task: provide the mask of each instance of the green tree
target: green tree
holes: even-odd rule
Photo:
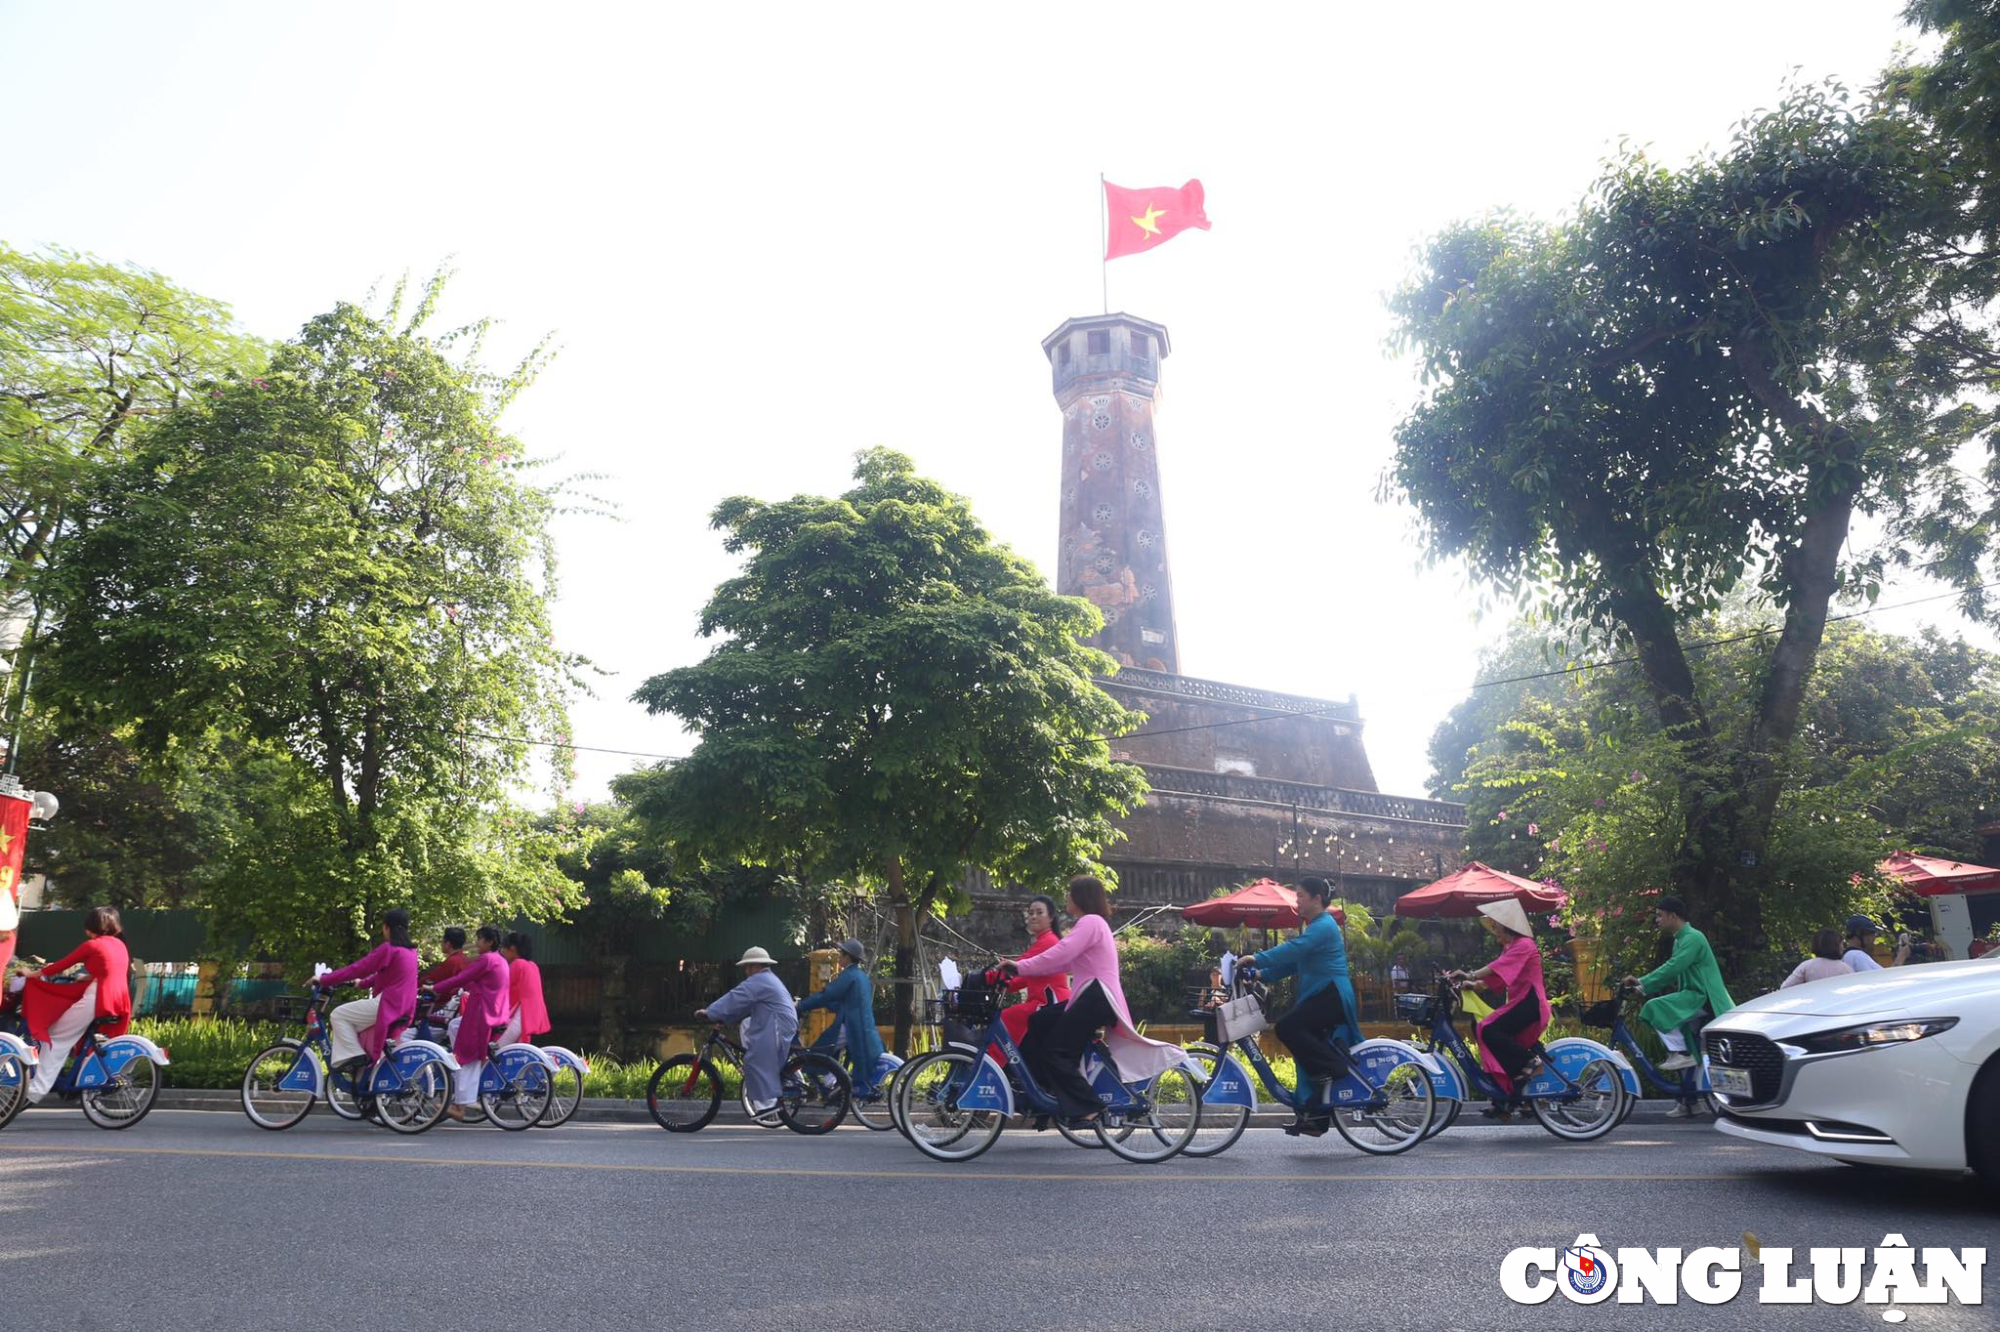
[[[0,741],[10,740],[25,705],[27,672],[16,670],[34,646],[32,577],[52,556],[73,515],[73,500],[89,483],[96,468],[124,457],[147,424],[175,410],[199,382],[261,363],[264,348],[234,329],[227,306],[179,288],[157,273],[58,250],[30,253],[0,243]]]
[[[1834,597],[1874,593],[1891,564],[1911,564],[1967,588],[1965,606],[1976,613],[1993,530],[1955,461],[1960,449],[1993,443],[1993,411],[1966,403],[1994,346],[1979,311],[1995,290],[1993,266],[1965,248],[1964,192],[1944,170],[1930,125],[1892,102],[1854,106],[1834,89],[1802,88],[1742,123],[1728,149],[1672,171],[1629,149],[1613,162],[1571,220],[1546,226],[1506,217],[1449,228],[1427,247],[1419,274],[1395,298],[1403,335],[1420,355],[1428,393],[1400,426],[1388,488],[1414,504],[1432,554],[1463,560],[1490,589],[1537,603],[1558,627],[1632,649],[1658,718],[1689,759],[1673,768],[1684,825],[1668,852],[1673,884],[1721,923],[1724,947],[1754,950],[1785,761]],[[1747,583],[1776,608],[1781,622],[1738,725],[1724,724],[1722,701],[1704,694],[1681,631]],[[1870,550],[1846,551],[1857,510],[1875,515],[1886,538]]]
[[[231,853],[210,888],[218,938],[244,937],[296,960],[366,941],[381,909],[410,904],[426,923],[504,912],[541,917],[561,910],[555,848],[504,800],[525,772],[527,735],[567,741],[564,698],[577,663],[554,648],[546,617],[553,561],[546,529],[557,495],[526,480],[520,444],[502,432],[497,417],[540,364],[539,352],[509,376],[485,372],[454,333],[431,340],[421,331],[441,291],[440,274],[401,326],[401,290],[382,319],[346,303],[313,320],[258,373],[207,383],[83,494],[66,552],[45,581],[56,614],[44,697],[76,724],[126,729],[139,750],[156,756],[215,732],[229,737],[257,794],[234,825]]]
[[[963,500],[916,474],[908,457],[878,448],[859,455],[855,487],[839,498],[727,499],[713,513],[727,550],[748,556],[742,573],[720,585],[702,613],[701,634],[719,641],[702,662],[650,678],[634,695],[652,711],[677,714],[699,734],[687,760],[645,772],[622,785],[638,816],[688,865],[764,867],[807,883],[842,883],[884,892],[897,918],[896,978],[911,980],[917,921],[952,898],[974,869],[1007,881],[1046,884],[1089,867],[1145,787],[1136,767],[1113,762],[1104,739],[1138,723],[1091,679],[1116,669],[1111,659],[1079,642],[1100,626],[1087,602],[1055,595],[1028,561],[992,541]],[[896,1042],[907,1049],[911,986],[897,985]]]
[[[163,417],[187,400],[196,385],[231,372],[249,372],[263,360],[264,348],[234,329],[228,306],[181,289],[157,273],[57,250],[29,254],[0,243],[0,464],[0,548],[7,555],[4,594],[18,593],[32,568],[45,560],[64,526],[69,498],[87,484],[93,468],[124,456],[144,423]]]
[[[1811,930],[1883,901],[1874,866],[1894,846],[1966,855],[1978,846],[1974,829],[2000,801],[2000,661],[1958,640],[1895,638],[1850,622],[1832,626],[1801,711],[1805,719],[1783,765],[1785,791],[1773,819],[1763,917],[1775,949],[1735,963],[1748,980],[1777,957],[1788,967]],[[1661,889],[1685,813],[1679,767],[1695,759],[1639,701],[1635,670],[1617,667],[1565,675],[1556,694],[1520,697],[1514,715],[1488,721],[1488,734],[1459,753],[1446,787],[1467,799],[1470,853],[1515,872],[1557,878],[1572,895],[1572,924],[1611,936],[1628,965],[1653,951],[1643,894]],[[1710,650],[1687,644],[1703,689],[1727,727],[1742,727],[1767,663],[1768,639],[1743,639],[1746,621],[1735,619],[1697,625]],[[1474,698],[1440,729],[1440,735],[1462,736],[1467,718],[1489,716],[1490,702]],[[1521,630],[1492,659],[1515,660],[1532,634]]]

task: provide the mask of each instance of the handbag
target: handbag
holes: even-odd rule
[[[1266,1016],[1261,999],[1257,995],[1246,994],[1219,1005],[1214,1011],[1214,1022],[1218,1044],[1227,1044],[1258,1033],[1272,1025]]]

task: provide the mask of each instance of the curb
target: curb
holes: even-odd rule
[[[155,1109],[242,1113],[240,1092],[208,1089],[180,1089],[162,1088]],[[619,1098],[585,1098],[572,1122],[634,1123],[649,1124],[653,1121],[644,1101]],[[1632,1112],[1630,1122],[1644,1121],[1671,1124],[1666,1114],[1677,1103],[1663,1099],[1642,1099]],[[1252,1112],[1249,1127],[1276,1129],[1292,1121],[1290,1111],[1260,1110]],[[744,1126],[750,1122],[734,1098],[726,1099],[713,1123]],[[1461,1123],[1470,1127],[1539,1128],[1531,1113],[1504,1125],[1483,1124],[1474,1111],[1468,1120],[1462,1112]],[[1699,1125],[1708,1123],[1706,1115],[1687,1122]]]

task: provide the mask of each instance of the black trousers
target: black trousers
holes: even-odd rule
[[[1038,1085],[1058,1099],[1060,1113],[1068,1117],[1096,1114],[1103,1107],[1079,1068],[1081,1058],[1100,1028],[1114,1023],[1117,1016],[1103,988],[1094,982],[1075,993],[1069,1005],[1044,1021],[1053,1008],[1036,1013],[1022,1045],[1022,1055]]]
[[[1531,993],[1492,1017],[1479,1030],[1480,1042],[1495,1062],[1501,1066],[1518,1087],[1521,1075],[1532,1056],[1532,1047],[1521,1042],[1520,1033],[1540,1017],[1540,1004],[1536,996]]]
[[[1329,1043],[1333,1032],[1345,1024],[1346,1015],[1337,985],[1328,985],[1302,1000],[1274,1023],[1276,1033],[1295,1058],[1304,1082],[1325,1082],[1340,1078],[1350,1066],[1345,1050]]]

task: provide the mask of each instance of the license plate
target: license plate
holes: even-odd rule
[[[1752,1095],[1751,1077],[1749,1071],[1711,1064],[1708,1071],[1712,1088],[1716,1093],[1747,1098]]]

